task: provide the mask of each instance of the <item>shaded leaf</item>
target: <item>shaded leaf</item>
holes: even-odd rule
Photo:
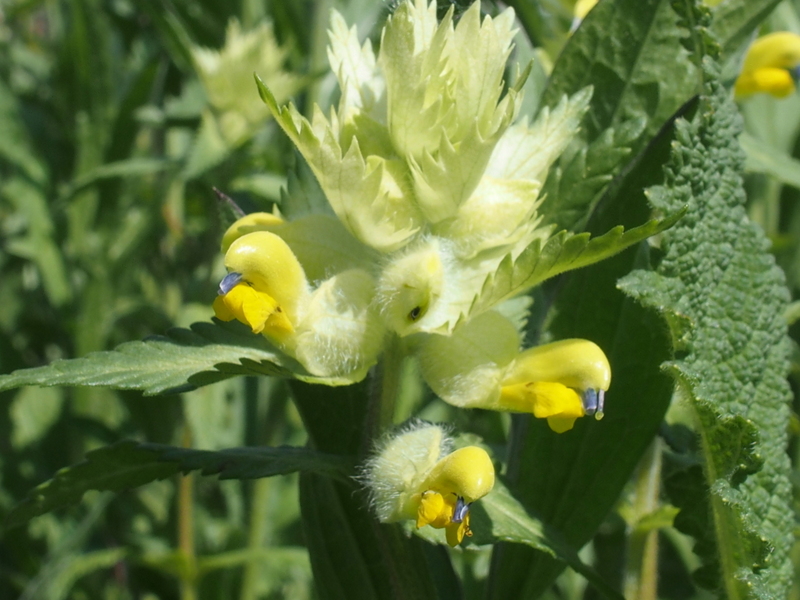
[[[542,104],[551,106],[565,93],[570,94],[591,84],[595,90],[590,109],[584,122],[585,137],[590,143],[610,127],[615,128],[630,120],[644,120],[646,124],[644,135],[631,147],[634,154],[638,153],[675,111],[698,90],[701,81],[691,58],[681,43],[687,31],[680,26],[679,19],[670,0],[607,0],[599,3],[587,16],[559,56],[544,94]]]
[[[523,506],[511,494],[502,482],[497,482],[491,493],[475,504],[471,510],[471,524],[474,534],[470,540],[471,544],[487,544],[501,541],[529,546],[563,562],[585,577],[606,599],[622,599],[622,595],[611,587],[589,566],[580,559],[576,549],[564,542],[558,535],[539,520],[529,515]]]
[[[371,511],[365,492],[353,483],[341,483],[307,472],[300,476],[300,498],[303,523],[318,595],[323,599],[359,599],[410,598],[423,600],[437,598],[437,585],[452,592],[447,582],[456,578],[443,547],[433,550],[438,559],[430,560],[427,544],[415,536],[407,537],[399,524],[380,524]],[[325,452],[362,454],[368,450],[369,421],[367,404],[368,388],[364,383],[355,386],[335,388],[323,388],[294,381],[291,385],[297,406],[308,431],[311,445]],[[438,597],[459,598],[443,591]],[[431,564],[437,565],[438,573],[431,573]]]
[[[346,480],[352,472],[353,462],[345,457],[324,454],[305,448],[279,447],[261,447],[237,448],[218,451],[207,451],[130,441],[124,441],[89,452],[84,462],[60,470],[54,478],[37,487],[19,504],[7,514],[5,527],[19,526],[36,516],[79,502],[85,492],[90,490],[119,491],[132,488],[182,472],[201,470],[202,475],[219,475],[221,479],[253,479],[307,470]]]
[[[631,149],[643,132],[646,122],[643,118],[628,121],[616,129],[609,128],[589,144],[576,141],[577,148],[568,151],[550,171],[541,194],[544,198],[539,212],[545,216],[544,224],[553,223],[559,228],[575,231],[581,230],[602,193],[621,169],[630,155]]]
[[[711,29],[721,44],[722,54],[722,60],[726,60],[731,55],[741,46],[760,24],[780,2],[780,0],[727,0],[714,8]]]
[[[543,301],[553,296],[548,333],[554,339],[578,337],[592,340],[605,350],[612,367],[612,382],[607,397],[605,418],[599,424],[583,418],[570,433],[554,434],[545,423],[527,416],[514,416],[508,475],[517,499],[555,529],[573,546],[579,548],[591,539],[616,502],[660,425],[672,394],[672,384],[659,369],[661,362],[669,358],[669,340],[657,314],[646,310],[617,290],[616,281],[636,267],[649,263],[649,248],[643,243],[591,268],[567,274],[562,280],[544,288]],[[663,181],[662,166],[669,156],[672,128],[667,125],[637,160],[633,169],[608,191],[588,225],[591,231],[603,231],[616,222],[628,225],[639,222],[650,213],[643,189]],[[522,591],[527,598],[542,594],[564,568],[563,562],[520,546],[501,545],[494,554],[491,575],[492,598],[499,600]]]

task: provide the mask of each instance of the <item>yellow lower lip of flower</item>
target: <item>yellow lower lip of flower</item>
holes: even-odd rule
[[[268,294],[257,290],[244,282],[239,282],[225,294],[217,296],[213,304],[216,317],[223,321],[230,321],[235,319],[251,327],[254,334],[263,333],[279,339],[284,337],[294,331],[292,324],[277,302]]]
[[[472,533],[469,526],[469,514],[468,509],[460,521],[453,521],[458,499],[454,493],[443,495],[432,490],[428,490],[419,495],[419,503],[417,514],[416,527],[420,528],[427,525],[437,529],[445,528],[447,543],[452,547],[459,545],[465,536],[471,537]]]
[[[503,386],[501,390],[500,404],[512,411],[532,413],[536,418],[546,418],[551,429],[559,434],[573,428],[575,420],[586,415],[580,395],[574,390],[560,383],[554,382],[527,382]]]
[[[795,83],[790,73],[785,69],[773,67],[764,67],[747,73],[743,73],[737,80],[735,86],[735,93],[737,97],[745,97],[757,93],[766,93],[778,98],[786,97],[795,91]]]

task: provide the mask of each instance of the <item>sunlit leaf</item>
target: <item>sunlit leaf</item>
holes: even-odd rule
[[[47,366],[20,370],[8,375],[0,376],[0,391],[27,385],[103,386],[118,389],[138,389],[149,395],[184,391],[240,375],[268,375],[299,378],[307,381],[338,385],[353,383],[347,379],[321,378],[308,375],[299,364],[270,345],[264,337],[252,334],[248,329],[235,322],[227,323],[195,323],[191,329],[172,329],[164,336],[158,336],[142,341],[124,343],[113,351],[97,352],[82,358],[56,361]]]

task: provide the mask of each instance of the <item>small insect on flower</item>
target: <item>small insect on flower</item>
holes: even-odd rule
[[[494,466],[487,452],[478,446],[467,446],[451,452],[451,441],[441,426],[418,422],[386,439],[364,466],[363,480],[370,493],[373,508],[381,522],[393,522],[412,519],[418,528],[429,526],[438,529],[445,529],[447,542],[451,546],[457,546],[464,538],[472,535],[470,528],[470,506],[490,492],[495,482]]]

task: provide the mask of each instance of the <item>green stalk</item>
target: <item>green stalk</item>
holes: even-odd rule
[[[257,551],[264,546],[264,540],[267,528],[267,506],[271,482],[269,478],[263,478],[253,482],[251,500],[250,518],[248,534],[248,550],[252,551],[245,566],[240,597],[240,600],[258,600],[258,592],[257,585],[263,563],[258,557]]]
[[[383,354],[374,371],[374,376],[370,388],[370,399],[366,421],[365,434],[362,444],[362,451],[367,452],[371,447],[372,441],[393,425],[395,409],[400,392],[402,379],[404,355],[402,346],[402,342],[398,336],[390,334]]]
[[[263,563],[258,556],[258,551],[264,547],[269,525],[268,516],[268,504],[271,482],[268,477],[254,481],[251,488],[250,517],[248,532],[248,549],[250,558],[245,565],[240,596],[240,600],[258,600],[258,584]],[[252,433],[253,439],[247,441],[255,445],[273,445],[276,441],[278,429],[283,423],[283,417],[288,397],[283,386],[277,385],[272,380],[266,392],[266,411],[262,410],[264,405],[258,406],[259,385],[252,385],[247,388],[248,402],[255,404],[254,417],[255,429]]]
[[[184,567],[181,571],[180,591],[182,600],[197,600],[197,561],[195,552],[193,506],[193,474],[180,476],[178,491],[178,548],[184,562]],[[182,446],[191,448],[191,433],[187,425],[183,435]]]
[[[662,458],[660,438],[656,438],[642,459],[636,476],[632,515],[630,523],[631,531],[628,537],[626,553],[626,562],[624,574],[624,597],[630,600],[658,600],[657,588],[658,576],[658,529],[644,528],[639,525],[641,520],[658,509],[659,501]]]

